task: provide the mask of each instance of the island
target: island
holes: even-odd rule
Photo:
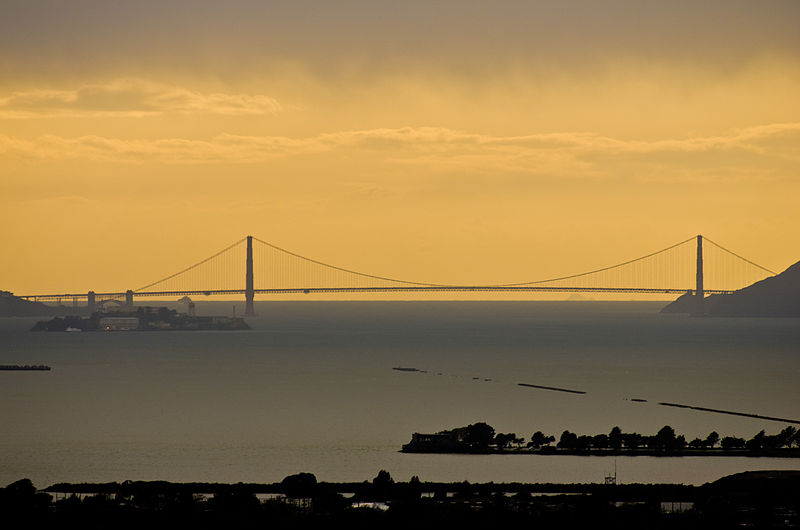
[[[615,426],[608,434],[580,435],[564,430],[556,444],[556,437],[537,430],[525,445],[525,439],[513,433],[496,433],[494,428],[483,421],[467,426],[443,431],[433,434],[414,433],[410,442],[402,446],[401,452],[412,453],[510,454],[601,456],[654,456],[677,457],[687,456],[760,457],[800,458],[800,432],[794,426],[788,426],[775,435],[769,435],[763,430],[748,440],[733,436],[722,437],[716,432],[711,432],[705,439],[697,438],[687,442],[685,435],[677,435],[672,427],[666,425],[655,434],[650,436],[633,432],[627,433]]]
[[[230,331],[251,329],[242,317],[210,316],[198,316],[181,313],[165,307],[152,307],[146,306],[128,310],[97,311],[93,313],[87,318],[76,316],[55,317],[47,321],[39,321],[32,327],[30,331],[49,331],[53,332],[76,331],[123,331],[222,330]]]

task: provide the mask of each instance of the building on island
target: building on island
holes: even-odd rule
[[[101,317],[98,324],[98,329],[105,331],[124,331],[137,330],[139,327],[139,319],[136,317],[123,317]]]

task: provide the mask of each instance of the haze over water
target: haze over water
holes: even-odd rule
[[[27,476],[41,487],[58,481],[167,480],[176,481],[277,482],[287,475],[307,470],[328,481],[366,480],[384,468],[401,481],[417,474],[422,480],[453,481],[601,482],[615,464],[610,458],[470,455],[414,455],[397,453],[413,432],[434,432],[484,420],[501,432],[515,432],[527,439],[536,429],[558,437],[565,428],[580,434],[606,433],[614,426],[651,435],[666,423],[688,439],[711,432],[748,438],[760,430],[777,433],[786,423],[662,407],[660,401],[799,419],[800,329],[796,319],[700,319],[658,314],[659,303],[561,302],[260,302],[249,332],[28,333],[36,319],[0,319],[0,364],[49,364],[52,372],[0,372],[0,485]],[[754,458],[621,458],[616,459],[620,482],[703,482],[748,469],[800,469],[798,460]],[[228,314],[234,302],[198,304],[201,314]],[[517,382],[584,390],[582,395],[519,387]],[[395,371],[399,367],[415,367],[428,373]]]

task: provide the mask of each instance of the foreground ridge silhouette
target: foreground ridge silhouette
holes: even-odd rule
[[[674,484],[485,484],[423,482],[414,476],[407,482],[397,482],[383,469],[370,481],[351,483],[319,483],[311,472],[288,476],[278,484],[244,484],[172,483],[163,481],[92,484],[55,484],[39,492],[27,478],[0,489],[0,510],[7,528],[272,528],[490,528],[511,527],[578,528],[724,528],[751,526],[760,528],[797,525],[800,496],[800,471],[760,471],[735,474],[701,486]]]

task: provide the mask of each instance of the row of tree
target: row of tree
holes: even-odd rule
[[[763,429],[749,440],[732,436],[721,437],[716,431],[712,431],[703,439],[698,437],[687,442],[685,435],[677,435],[672,427],[667,425],[661,428],[655,435],[649,436],[634,432],[625,434],[619,427],[614,427],[608,435],[600,434],[592,436],[580,435],[565,431],[561,434],[557,447],[567,449],[608,449],[619,450],[624,449],[635,450],[641,448],[664,452],[682,451],[686,449],[695,450],[704,450],[713,449],[719,444],[723,450],[740,449],[759,451],[784,448],[800,447],[800,433],[794,426],[788,426],[777,434],[768,436]],[[532,439],[532,443],[543,438],[535,433]]]
[[[714,430],[704,438],[695,438],[687,442],[685,435],[677,435],[672,427],[667,425],[663,427],[654,435],[649,436],[633,432],[623,432],[617,425],[608,434],[580,435],[566,430],[561,433],[557,443],[554,436],[545,434],[541,431],[534,432],[526,446],[535,449],[550,447],[556,442],[556,448],[570,450],[635,450],[644,448],[662,452],[671,452],[688,450],[707,450],[719,447],[724,450],[743,449],[755,452],[785,448],[800,448],[800,432],[794,426],[788,426],[775,435],[767,435],[763,429],[748,440],[732,436],[722,437]],[[495,433],[494,428],[482,421],[460,429],[444,432],[458,432],[462,442],[476,448],[487,448],[491,446],[503,449],[513,446],[520,448],[525,444],[525,439],[513,433]]]

